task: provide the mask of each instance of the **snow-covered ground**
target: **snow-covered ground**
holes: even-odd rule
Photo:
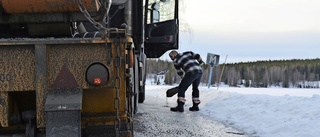
[[[320,89],[306,89],[284,88],[243,88],[221,87],[218,90],[214,87],[209,88],[205,86],[200,87],[200,96],[201,102],[200,107],[200,111],[194,113],[200,113],[205,115],[228,126],[233,127],[245,133],[250,136],[259,137],[316,137],[320,136]],[[165,99],[166,97],[166,90],[174,86],[156,85],[150,85],[150,84],[146,86],[146,95],[161,99]],[[191,94],[191,87],[186,92],[186,97],[187,101],[185,106],[185,111],[189,111],[188,108],[192,105]],[[165,100],[170,100],[167,105],[171,107],[175,107],[176,96],[172,97]],[[170,111],[168,106],[168,112]]]

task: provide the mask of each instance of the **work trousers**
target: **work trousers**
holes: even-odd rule
[[[178,94],[178,98],[180,97],[185,98],[185,93],[189,86],[192,84],[192,98],[199,98],[199,91],[198,86],[199,86],[202,75],[202,73],[186,73],[181,82],[179,85]]]

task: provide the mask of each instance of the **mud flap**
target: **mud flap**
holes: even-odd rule
[[[56,89],[50,90],[46,100],[45,106],[46,116],[46,136],[53,137],[81,137],[81,119],[82,97],[82,90],[77,88],[63,88],[61,89]]]

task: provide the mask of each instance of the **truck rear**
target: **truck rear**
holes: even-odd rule
[[[0,121],[0,135],[24,135],[29,137],[42,136],[65,136],[69,137],[78,136],[133,136],[133,117],[138,109],[138,103],[143,103],[145,96],[145,89],[144,91],[146,58],[158,58],[168,50],[178,48],[178,1],[154,0],[150,1],[134,0],[53,0],[49,1],[43,0],[1,0],[0,11]],[[171,8],[172,12],[160,13],[167,10]]]

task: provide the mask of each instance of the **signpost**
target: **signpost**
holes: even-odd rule
[[[209,64],[210,64],[210,71],[208,83],[208,88],[210,88],[211,82],[212,73],[213,69],[214,66],[218,66],[219,65],[219,61],[220,55],[209,53],[208,52],[207,57],[206,63]]]

